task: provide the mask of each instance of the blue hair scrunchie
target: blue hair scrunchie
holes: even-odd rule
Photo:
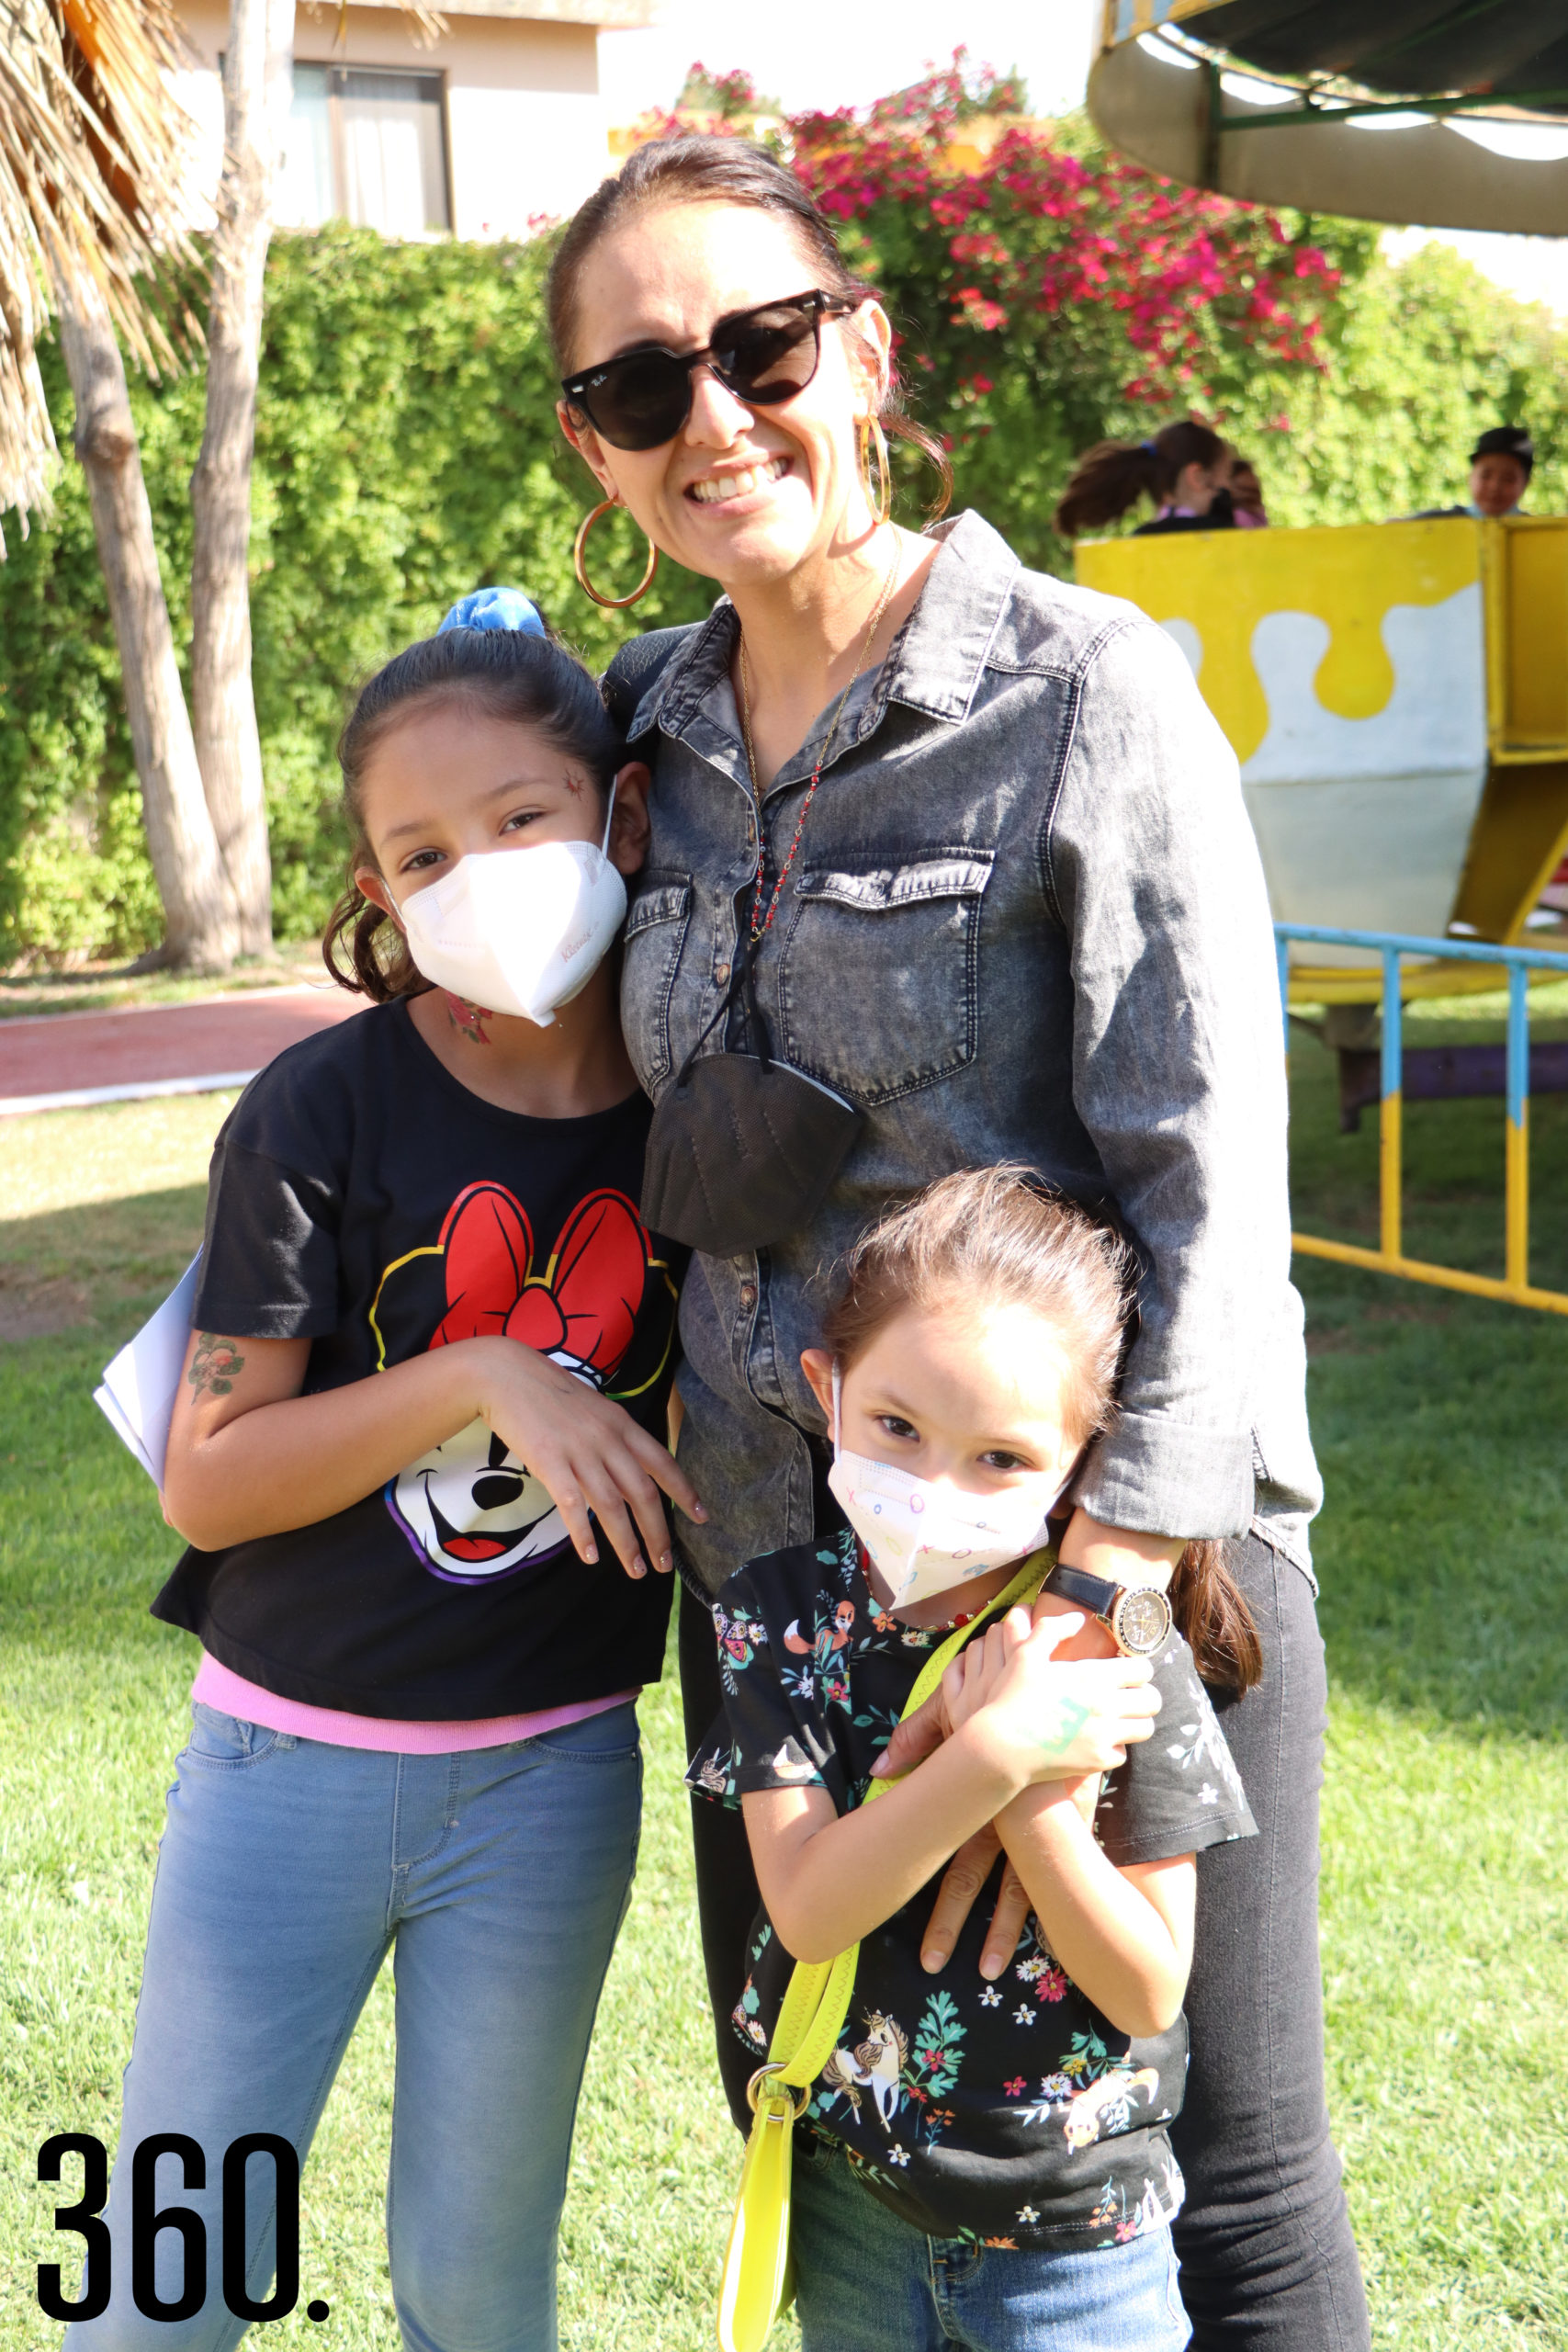
[[[443,635],[460,628],[513,631],[546,638],[547,630],[536,605],[523,592],[510,587],[500,586],[476,590],[459,599],[446,614],[435,634]]]
[[[1159,454],[1156,443],[1149,439],[1145,439],[1139,445],[1141,451],[1156,455]]]

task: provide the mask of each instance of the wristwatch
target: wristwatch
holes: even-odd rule
[[[1156,1588],[1122,1586],[1081,1569],[1057,1564],[1045,1577],[1043,1589],[1082,1607],[1104,1623],[1123,1655],[1150,1656],[1159,1650],[1171,1632],[1173,1621],[1170,1604],[1165,1592]]]

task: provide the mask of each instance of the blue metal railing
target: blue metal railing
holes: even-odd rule
[[[1278,972],[1287,1053],[1289,1048],[1289,953],[1292,941],[1367,950],[1378,956],[1381,967],[1382,1054],[1380,1123],[1380,1247],[1376,1251],[1305,1234],[1292,1235],[1298,1251],[1441,1286],[1568,1315],[1568,1294],[1535,1289],[1529,1282],[1529,1108],[1530,1078],[1528,989],[1532,970],[1568,977],[1568,954],[1549,950],[1280,922],[1275,927]],[[1489,965],[1506,973],[1508,999],[1506,1057],[1505,1276],[1501,1281],[1406,1257],[1403,1250],[1402,1204],[1404,1045],[1401,969],[1405,956]]]

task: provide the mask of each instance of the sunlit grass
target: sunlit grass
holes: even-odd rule
[[[1568,2150],[1562,2123],[1562,2024],[1568,2014],[1568,1613],[1562,1600],[1568,1538],[1568,1324],[1298,1261],[1309,1305],[1314,1424],[1330,1492],[1316,1540],[1333,1690],[1325,1822],[1325,1939],[1330,2088],[1380,2345],[1417,2352],[1538,2352],[1568,2345]],[[147,1485],[89,1403],[96,1373],[198,1239],[207,1149],[224,1104],[192,1098],[6,1123],[0,1134],[0,1269],[90,1259],[86,1325],[0,1349],[0,2144],[9,2186],[0,2226],[0,2352],[31,2352],[54,2337],[31,2301],[32,2265],[57,2253],[33,2159],[46,2132],[84,2128],[113,2142],[164,1793],[183,1733],[193,1645],[145,1613],[176,1548]],[[705,2352],[738,2148],[716,2091],[691,1886],[676,1692],[670,1681],[644,1702],[649,1799],[637,1896],[611,1973],[586,2085],[563,2243],[563,2338],[570,2352]],[[304,2182],[302,2291],[331,2301],[331,2326],[280,2323],[282,2341],[395,2347],[380,2222],[390,2103],[390,2006],[384,1976],[351,2047]],[[1375,1175],[1375,1148],[1335,1132],[1327,1057],[1307,1044],[1295,1050],[1297,1219],[1325,1230]],[[1438,1105],[1447,1139],[1413,1163],[1416,1211],[1478,1252],[1499,1215],[1485,1160],[1497,1104]],[[1562,1137],[1543,1148],[1538,1182],[1548,1252],[1565,1174]]]
[[[1498,1278],[1504,1272],[1505,1103],[1498,1098],[1436,1102],[1405,1101],[1402,1116],[1404,1172],[1404,1253]],[[1375,1248],[1379,1238],[1379,1114],[1376,1106],[1361,1111],[1358,1134],[1339,1135],[1336,1062],[1300,1024],[1292,1024],[1292,1068],[1295,1125],[1291,1145],[1299,1229]],[[1531,1174],[1531,1279],[1541,1286],[1568,1291],[1568,1094],[1540,1094],[1531,1099],[1529,1120]],[[1503,1000],[1481,997],[1408,1005],[1404,1043],[1413,1047],[1501,1043]],[[1568,1014],[1568,985],[1531,991],[1531,1036],[1540,1041],[1563,1036]]]
[[[1568,2345],[1568,2204],[1562,2121],[1562,2024],[1568,2014],[1568,1611],[1563,1599],[1568,1535],[1568,1322],[1298,1257],[1295,1272],[1307,1301],[1314,1430],[1329,1499],[1314,1534],[1333,1694],[1324,1814],[1324,1956],[1331,2098],[1379,2343],[1426,2352]],[[1495,1100],[1405,1106],[1407,1246],[1413,1252],[1486,1272],[1502,1271],[1502,1103]],[[1304,1229],[1376,1238],[1377,1114],[1364,1112],[1359,1136],[1338,1135],[1332,1057],[1298,1035],[1292,1045],[1293,1218]],[[1568,1289],[1568,1103],[1556,1096],[1533,1106],[1533,1279]],[[1411,1043],[1484,1042],[1500,1037],[1501,999],[1411,1007]],[[1568,990],[1540,997],[1541,1032],[1568,1008]]]
[[[199,1241],[213,1135],[236,1097],[231,1092],[126,1102],[81,1111],[0,1120],[0,1341],[26,1339],[112,1317],[136,1296],[170,1287]]]

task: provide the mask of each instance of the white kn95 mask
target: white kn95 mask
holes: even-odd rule
[[[579,994],[606,954],[625,918],[627,901],[624,879],[606,855],[615,792],[612,789],[603,843],[563,842],[468,854],[438,880],[412,894],[400,908],[412,959],[424,978],[482,1008],[551,1026],[557,1009]]]
[[[1046,1543],[1049,1514],[1071,1480],[1077,1463],[1055,1484],[1048,1474],[1034,1474],[1024,1483],[988,1494],[970,1494],[925,1480],[895,1465],[848,1452],[840,1443],[841,1379],[834,1366],[834,1457],[827,1482],[889,1591],[893,1606],[910,1606],[1020,1559]]]

